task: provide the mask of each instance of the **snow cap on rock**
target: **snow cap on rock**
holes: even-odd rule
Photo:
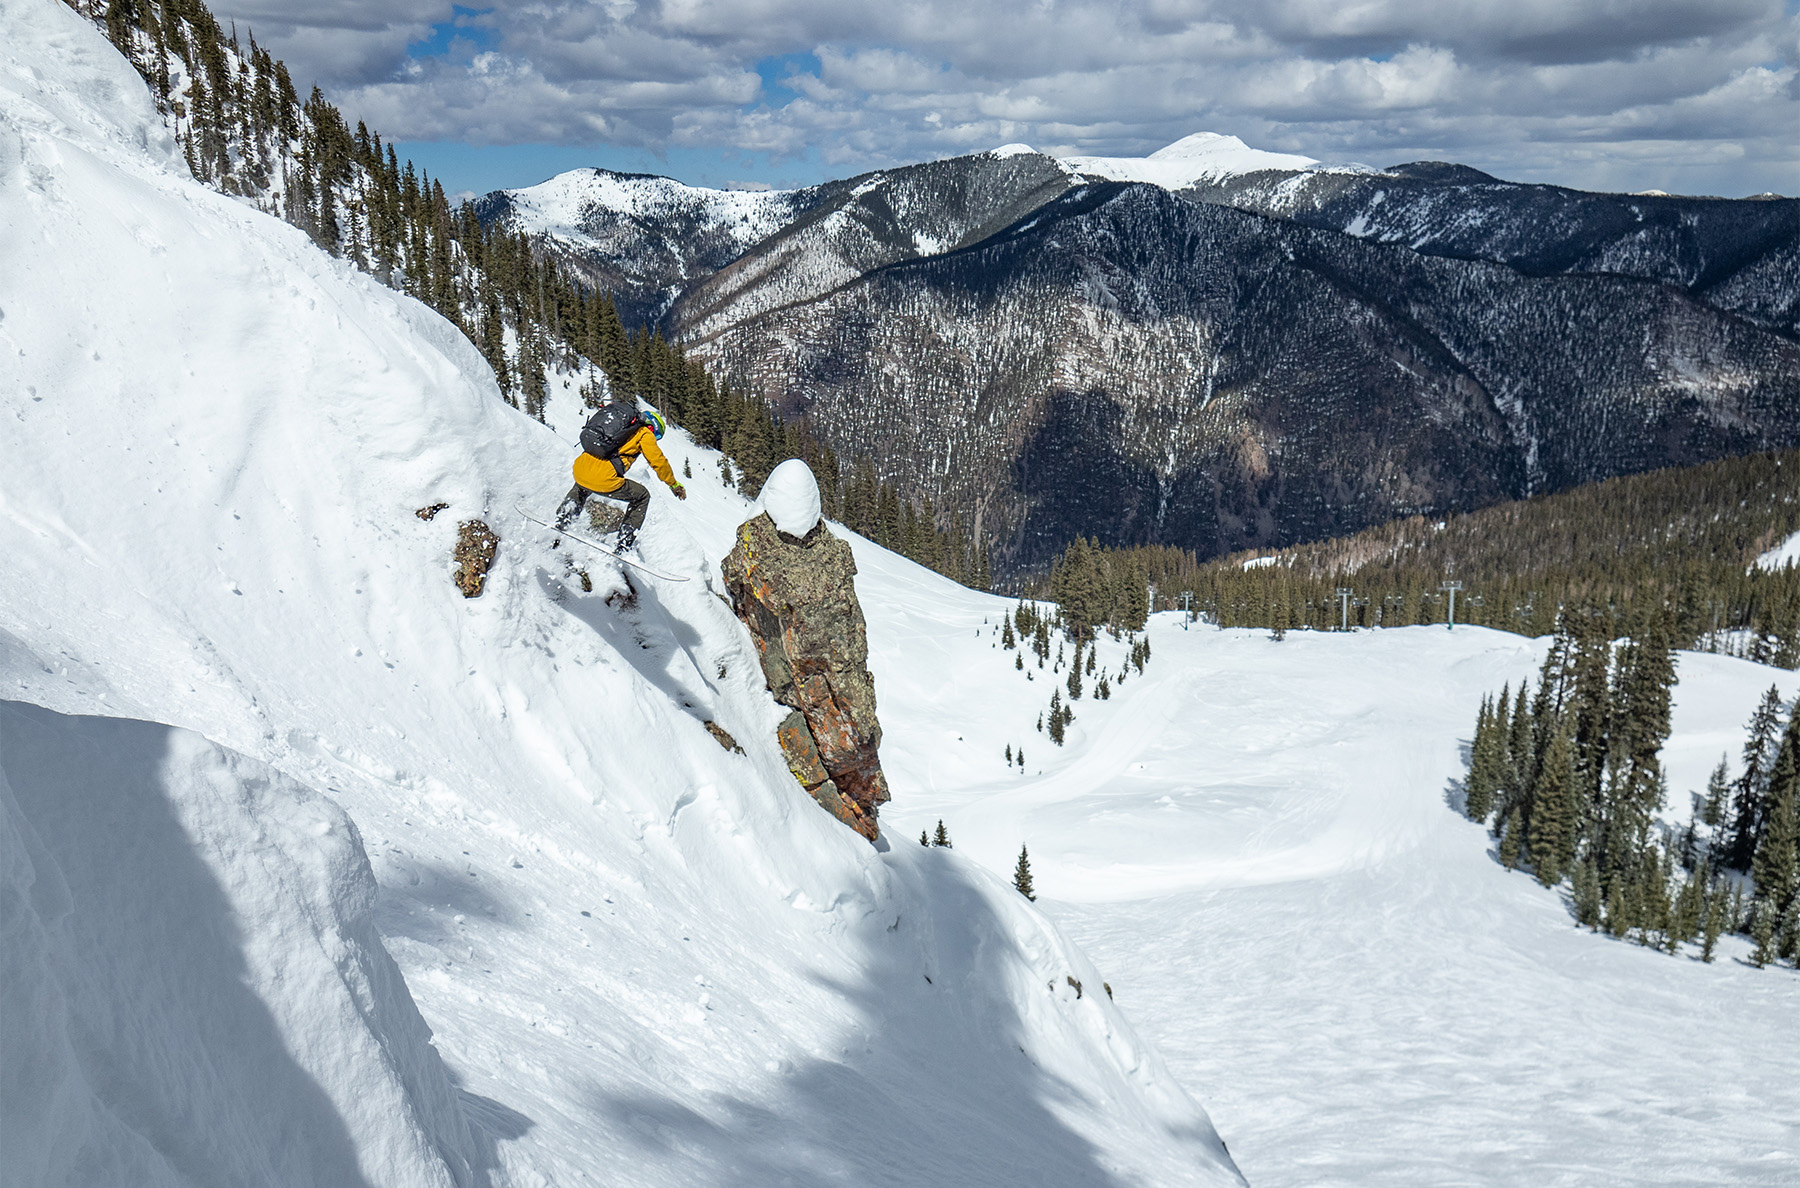
[[[805,537],[821,518],[821,498],[816,478],[806,462],[797,458],[784,461],[774,468],[761,491],[760,499],[763,509],[781,532],[797,537]]]

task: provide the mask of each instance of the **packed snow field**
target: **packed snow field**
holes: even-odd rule
[[[1451,807],[1481,694],[1532,676],[1547,643],[1483,629],[1424,627],[1328,636],[1179,627],[1179,614],[1152,617],[1152,661],[1104,702],[1083,698],[1063,749],[1034,730],[1054,680],[1029,657],[1030,682],[993,643],[991,605],[973,594],[962,602],[884,599],[871,610],[872,662],[881,685],[889,771],[902,789],[886,818],[914,832],[943,818],[958,849],[1002,873],[1028,844],[1039,903],[1083,945],[1122,1006],[1209,1110],[1245,1176],[1254,1185],[1793,1184],[1800,1173],[1800,979],[1789,969],[1752,969],[1740,938],[1727,938],[1711,966],[1690,950],[1675,958],[1576,929],[1561,895],[1498,865],[1490,836]],[[1682,652],[1668,765],[1676,821],[1724,752],[1736,759],[1744,723],[1771,682],[1791,701],[1800,676],[1726,657]],[[1127,647],[1102,638],[1099,665],[1117,674]],[[1003,747],[1024,742],[1027,774],[1006,767]]]
[[[1101,1185],[1238,1183],[1205,1110],[1253,1184],[1791,1183],[1800,1164],[1800,1052],[1789,1042],[1800,977],[1746,967],[1730,942],[1715,965],[1659,955],[1573,929],[1557,895],[1494,863],[1486,835],[1449,806],[1480,695],[1535,668],[1539,643],[1474,629],[1266,637],[1153,619],[1151,661],[1103,702],[1084,696],[1063,749],[1034,727],[1062,673],[1016,668],[996,629],[1008,607],[854,538],[894,795],[878,851],[813,806],[784,769],[751,643],[720,598],[717,564],[749,506],[678,429],[664,442],[692,497],[657,496],[644,540],[647,559],[697,580],[638,584],[635,608],[611,568],[556,548],[511,509],[551,506],[565,488],[578,410],[558,383],[548,430],[503,405],[476,351],[438,316],[320,254],[300,233],[189,182],[134,72],[57,0],[0,0],[0,396],[7,426],[0,448],[0,1126],[9,1184]],[[1700,785],[1772,679],[1792,698],[1796,677],[1727,658],[1684,654],[1669,761],[1676,799]],[[478,515],[502,537],[485,595],[464,601],[448,578],[458,521]],[[1032,846],[1037,908],[1005,885],[1022,842]],[[908,841],[943,818],[955,850]],[[1126,645],[1103,639],[1100,662],[1118,679]],[[702,728],[712,718],[748,752],[725,752]]]

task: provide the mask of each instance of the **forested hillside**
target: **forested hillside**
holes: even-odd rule
[[[1402,244],[1424,254],[1503,263],[1529,275],[1603,274],[1632,277],[1680,287],[1698,301],[1792,336],[1800,327],[1800,199],[1770,195],[1747,201],[1657,194],[1590,193],[1553,185],[1512,183],[1466,167],[1437,162],[1415,162],[1379,172],[1267,170],[1196,184],[1179,191],[1192,200],[1226,205],[1380,242]]]
[[[1083,540],[1062,555],[1049,576],[1027,586],[1046,593],[1069,581],[1068,570],[1099,563],[1139,568],[1154,587],[1159,609],[1181,609],[1185,590],[1193,612],[1221,625],[1274,629],[1397,626],[1447,621],[1451,582],[1457,582],[1455,620],[1540,636],[1556,629],[1562,608],[1578,605],[1602,608],[1621,625],[1635,614],[1666,611],[1674,646],[1735,654],[1790,668],[1800,661],[1800,567],[1763,569],[1754,560],[1800,529],[1800,451],[1786,449],[1610,480],[1447,518],[1409,517],[1337,539],[1266,553],[1241,553],[1204,563],[1188,552],[1171,549],[1106,550]]]
[[[1500,263],[1454,259],[1219,206],[1190,202],[1151,185],[1106,182],[1079,187],[1049,201],[1011,228],[962,249],[886,265],[820,295],[725,324],[689,345],[712,366],[788,412],[809,414],[820,437],[842,452],[868,453],[880,472],[970,516],[1004,575],[1040,570],[1077,535],[1117,545],[1170,544],[1205,557],[1337,536],[1411,513],[1441,515],[1663,466],[1800,443],[1800,344],[1664,285],[1604,274],[1534,276]]]

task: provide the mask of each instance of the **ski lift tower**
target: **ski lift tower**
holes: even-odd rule
[[[1439,589],[1449,594],[1447,631],[1454,628],[1455,594],[1463,588],[1463,583],[1459,580],[1441,582]]]
[[[1184,622],[1183,620],[1184,631],[1189,630],[1189,623],[1191,619],[1191,604],[1192,592],[1183,590],[1180,596],[1184,605]]]
[[[1350,601],[1353,596],[1353,589],[1348,587],[1337,587],[1334,592],[1340,603],[1341,621],[1341,630],[1348,631],[1347,617]]]

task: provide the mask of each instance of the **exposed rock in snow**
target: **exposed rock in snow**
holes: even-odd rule
[[[865,620],[854,589],[855,562],[850,547],[814,515],[814,526],[803,539],[780,532],[766,513],[740,526],[736,544],[722,565],[735,610],[754,638],[767,683],[776,700],[794,710],[778,729],[778,737],[793,774],[823,806],[872,841],[878,838],[877,810],[891,796],[877,755],[881,734],[872,679],[868,671]]]
[[[816,478],[809,465],[800,459],[789,459],[776,466],[760,490],[760,504],[780,531],[796,538],[804,538],[819,521],[822,513],[821,498]]]

